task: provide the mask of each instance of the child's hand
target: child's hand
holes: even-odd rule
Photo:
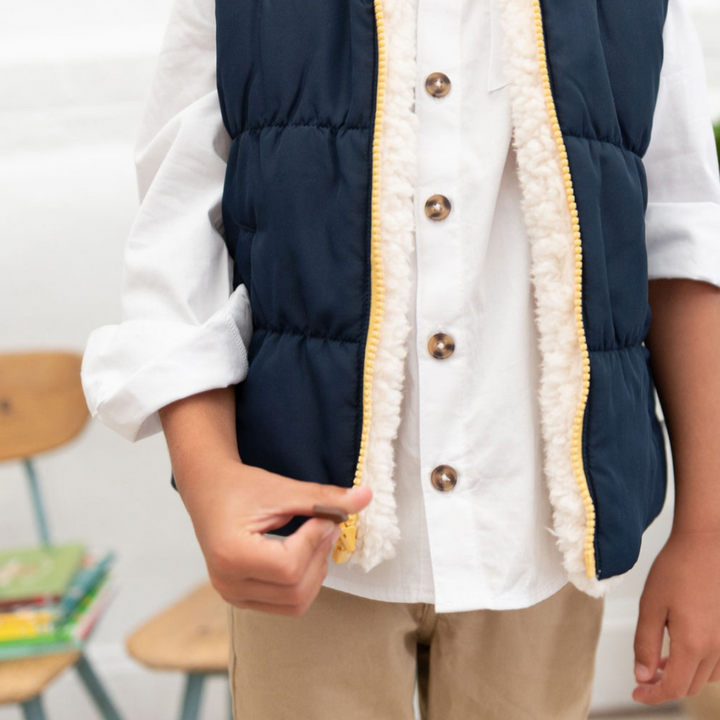
[[[192,519],[207,565],[212,585],[227,602],[237,607],[255,609],[274,614],[297,616],[304,614],[316,597],[327,574],[329,554],[341,530],[333,520],[314,518],[306,521],[299,529],[282,541],[264,537],[263,533],[282,526],[295,515],[312,515],[313,505],[337,506],[350,514],[357,513],[371,501],[372,491],[362,486],[351,491],[339,487],[295,480],[232,460],[223,460],[220,464],[206,466],[207,477],[183,483],[181,494]]]
[[[297,616],[304,614],[317,595],[327,573],[329,553],[339,534],[339,526],[332,520],[313,517],[283,541],[264,537],[263,533],[282,527],[295,515],[313,516],[313,506],[321,504],[326,512],[338,507],[349,515],[359,512],[371,502],[372,492],[367,486],[351,490],[292,479],[241,462],[237,448],[234,392],[231,386],[199,393],[166,405],[159,412],[170,454],[178,491],[191,517],[208,569],[212,585],[228,603],[238,607],[255,609],[274,614]]]
[[[640,613],[635,638],[635,674],[638,684],[633,693],[634,700],[651,706],[697,694],[706,682],[720,681],[720,533],[682,532],[674,531],[653,564],[640,601]],[[665,624],[671,641],[669,656],[661,659],[661,653]]]

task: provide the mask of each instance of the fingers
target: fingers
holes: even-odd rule
[[[655,673],[651,679],[647,681],[647,684],[654,684],[658,682],[662,678],[664,669],[666,665],[669,658],[666,656],[661,659],[658,668]]]
[[[671,641],[670,655],[661,678],[653,683],[646,682],[638,685],[633,692],[632,699],[646,704],[655,705],[670,701],[682,699],[686,696],[701,663],[701,655],[683,646],[673,646]],[[704,673],[707,668],[702,668]],[[712,670],[712,666],[707,674]]]
[[[720,681],[720,658],[707,681],[711,683]]]
[[[242,579],[251,579],[283,585],[296,585],[305,574],[312,558],[323,543],[331,546],[340,534],[340,527],[330,520],[312,518],[303,523],[301,527],[282,541],[275,540],[258,535],[251,535],[244,544],[242,556],[238,558],[238,566],[242,568]]]
[[[267,613],[297,616],[304,614],[315,599],[327,574],[329,556],[337,533],[332,533],[318,545],[301,579],[294,585],[284,585],[252,579],[244,580],[238,587],[239,596],[225,599],[238,608],[259,610]]]
[[[334,543],[341,531],[340,526],[331,521],[317,518],[312,518],[304,523],[298,530],[288,537],[281,547],[284,549],[289,562],[304,568],[308,565],[319,547],[330,537]]]
[[[346,488],[296,480],[257,468],[246,467],[233,488],[241,500],[220,527],[214,526],[213,532],[203,548],[212,584],[223,598],[239,607],[241,602],[260,610],[258,603],[268,606],[265,611],[293,614],[308,608],[327,571],[328,554],[340,533],[340,526],[332,520],[313,516],[313,507],[321,506],[320,510],[328,517],[343,517],[358,514],[372,500],[372,491],[367,487]],[[284,525],[295,515],[309,516],[295,532],[281,541],[265,537],[265,533]]]
[[[661,659],[657,670],[652,678],[648,682],[652,684],[656,683],[662,678],[663,672],[666,666],[670,656],[665,656],[661,658]]]
[[[708,683],[720,682],[720,660],[719,660],[708,679]]]
[[[640,611],[634,641],[635,665],[635,678],[638,683],[645,683],[650,681],[658,669],[660,662],[664,632],[667,616],[666,609],[658,603],[646,601],[643,596],[640,603]]]
[[[691,683],[687,692],[687,696],[693,696],[698,694],[702,688],[709,680],[720,659],[720,654],[715,654],[704,659],[700,664]]]

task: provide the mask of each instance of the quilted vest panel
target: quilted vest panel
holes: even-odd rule
[[[647,186],[642,160],[649,143],[663,57],[662,35],[668,0],[545,0],[542,4],[551,85],[569,161],[582,235],[583,271],[583,319],[590,362],[590,381],[583,434],[583,460],[596,515],[595,549],[598,578],[624,574],[637,560],[643,531],[660,512],[665,498],[667,469],[662,431],[654,410],[654,388],[648,362],[649,351],[643,344],[650,322],[644,216],[647,202]]]
[[[291,2],[217,0],[218,86],[224,120],[232,139],[222,208],[226,242],[235,267],[234,287],[243,282],[249,290],[254,325],[247,378],[236,386],[238,448],[242,461],[298,480],[352,486],[362,427],[362,374],[370,301],[369,261],[371,160],[377,61],[373,0],[307,0]],[[275,534],[291,534],[307,518],[299,515]]]

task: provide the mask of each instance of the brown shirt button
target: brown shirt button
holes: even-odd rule
[[[451,88],[451,82],[446,74],[439,72],[433,72],[426,77],[425,86],[426,91],[432,96],[438,98],[446,96],[449,92]]]
[[[439,332],[431,336],[428,341],[428,350],[433,357],[440,359],[444,359],[450,356],[454,350],[454,342],[453,337],[443,332]]]
[[[425,213],[430,219],[438,221],[443,220],[449,215],[451,208],[451,204],[449,200],[446,196],[439,194],[434,194],[427,199],[425,203]]]
[[[448,491],[455,487],[457,483],[457,471],[451,466],[442,464],[432,470],[431,475],[431,481],[434,487],[440,491]]]

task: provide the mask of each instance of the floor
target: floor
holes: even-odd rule
[[[689,716],[678,710],[674,711],[654,709],[649,708],[646,710],[641,709],[627,713],[613,714],[591,715],[589,720],[690,720]]]

